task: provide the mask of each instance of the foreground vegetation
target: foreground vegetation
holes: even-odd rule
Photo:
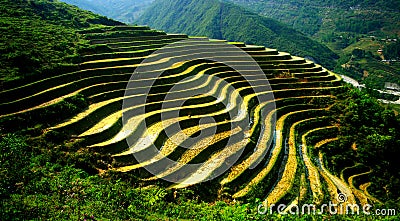
[[[397,157],[399,153],[400,139],[400,117],[391,109],[386,108],[382,106],[373,98],[367,94],[361,92],[357,89],[349,87],[349,91],[340,95],[340,101],[334,107],[338,121],[341,125],[339,131],[338,140],[323,147],[323,151],[328,157],[327,161],[332,171],[341,171],[346,167],[361,163],[371,168],[373,171],[371,177],[373,191],[381,199],[398,203],[400,183],[400,165]]]

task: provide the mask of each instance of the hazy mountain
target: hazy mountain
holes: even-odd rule
[[[83,9],[89,10],[126,23],[131,23],[140,16],[143,12],[154,0],[60,0],[62,1],[71,4],[75,5]]]
[[[243,41],[250,44],[257,44],[289,52],[293,54],[305,57],[311,57],[320,63],[328,67],[332,67],[335,58],[337,58],[336,54],[325,46],[309,38],[305,35],[275,20],[263,17],[231,3],[214,0],[199,0],[195,1],[189,0],[157,0],[143,14],[138,20],[139,24],[146,25],[169,32],[175,32],[186,33],[192,35],[200,35],[220,39],[226,39],[232,41]]]

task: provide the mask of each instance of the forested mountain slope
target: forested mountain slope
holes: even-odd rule
[[[224,39],[232,41],[242,41],[251,44],[256,44],[274,48],[304,57],[309,57],[329,68],[333,68],[337,55],[325,46],[307,37],[303,34],[290,28],[285,25],[274,20],[263,17],[232,4],[215,0],[201,0],[197,1],[183,0],[157,0],[138,20],[138,24],[147,25],[170,32],[186,33],[190,35],[197,35],[206,36],[211,38]]]
[[[370,0],[358,1],[347,0],[339,1],[326,1],[318,0],[316,1],[302,0],[227,0],[243,6],[266,17],[277,19],[289,25],[296,29],[308,34],[313,35],[321,31],[351,31],[361,33],[375,32],[375,34],[386,33],[386,34],[399,32],[399,24],[400,2],[396,0],[382,1],[368,1]]]

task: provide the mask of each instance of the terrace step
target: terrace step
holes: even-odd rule
[[[103,26],[105,27],[100,27],[85,29],[77,32],[80,34],[87,34],[98,33],[102,33],[116,31],[135,31],[150,30],[150,27],[146,26]]]
[[[179,38],[177,37],[184,38],[188,38],[188,36],[183,34],[162,34],[158,35],[152,36],[147,36],[129,37],[125,37],[107,38],[92,40],[90,40],[90,43],[93,44],[108,44],[112,43],[129,42],[137,41],[152,40],[159,40],[166,39]]]
[[[240,190],[236,192],[233,196],[235,198],[242,198],[248,195],[252,191],[258,188],[261,188],[261,183],[269,174],[276,173],[279,167],[278,162],[286,155],[283,150],[287,147],[283,147],[283,142],[285,131],[287,131],[287,122],[284,121],[290,120],[290,118],[296,119],[294,116],[300,117],[304,119],[311,115],[313,116],[317,116],[325,111],[325,109],[304,109],[306,110],[294,111],[286,114],[279,118],[277,122],[275,132],[276,130],[276,136],[274,144],[275,144],[269,155],[268,160],[264,166],[261,170],[257,172],[249,182]],[[268,186],[270,186],[272,181],[267,181],[269,182]],[[265,185],[262,189],[266,189]]]

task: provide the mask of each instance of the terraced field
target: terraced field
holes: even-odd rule
[[[212,186],[219,197],[246,201],[253,197],[262,198],[268,204],[278,203],[295,204],[302,202],[312,202],[318,205],[329,201],[338,202],[338,193],[344,193],[347,197],[346,203],[372,203],[378,201],[367,192],[369,170],[348,170],[342,177],[336,176],[325,168],[323,155],[318,152],[318,147],[335,141],[338,128],[334,125],[329,113],[331,105],[335,102],[335,92],[342,87],[341,79],[335,74],[305,59],[264,47],[202,38],[193,38],[180,34],[172,34],[151,30],[147,27],[123,26],[88,30],[80,32],[94,46],[85,53],[80,63],[71,71],[6,87],[0,94],[0,119],[31,119],[23,122],[32,127],[40,121],[42,115],[60,102],[79,96],[87,100],[90,106],[71,117],[59,116],[48,124],[42,133],[63,135],[65,142],[78,142],[93,152],[112,157],[113,161],[106,169],[126,173],[134,173],[141,177],[144,183],[150,185],[159,182],[176,189],[197,187],[203,185]],[[251,70],[241,72],[218,60],[188,58],[176,63],[166,58],[176,56],[175,51],[192,53],[192,49],[172,44],[182,40],[190,40],[204,46],[234,45],[255,60],[268,80],[253,78]],[[152,65],[159,67],[162,74],[155,78],[150,75],[138,80],[131,76],[137,69]],[[171,43],[175,53],[153,53]],[[224,51],[223,55],[240,64],[240,57],[235,57],[232,51]],[[145,99],[144,103],[123,105],[135,98]],[[256,99],[262,95],[274,95],[271,100]],[[186,84],[186,90],[171,89]],[[181,129],[171,134],[166,133],[177,127]],[[149,168],[157,169],[157,174],[148,172]],[[167,115],[173,111],[179,111],[177,116]],[[146,81],[154,83],[146,86]],[[141,108],[145,112],[135,112]]]

